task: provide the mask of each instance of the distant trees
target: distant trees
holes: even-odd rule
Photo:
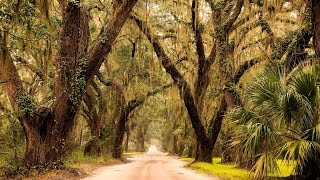
[[[121,158],[122,156],[122,149],[123,151],[122,145],[128,120],[129,116],[130,113],[139,106],[143,104],[146,99],[151,96],[155,95],[160,92],[172,86],[172,84],[168,84],[157,88],[149,92],[145,95],[145,97],[134,99],[133,99],[126,103],[123,103],[123,105],[120,109],[120,114],[118,122],[117,120],[117,125],[115,135],[115,140],[114,140],[112,156],[115,158]],[[144,126],[139,125],[138,129],[139,127],[138,135],[142,138],[144,138],[146,131],[147,130],[142,127]],[[144,139],[142,139],[141,140],[143,145],[144,143]],[[138,148],[141,149],[142,151],[142,148]],[[143,129],[139,129],[141,128],[143,128]],[[139,142],[136,143],[139,144]],[[142,135],[140,134],[143,133]]]

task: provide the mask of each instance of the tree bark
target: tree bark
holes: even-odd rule
[[[313,37],[315,47],[315,51],[318,59],[319,57],[320,59],[320,0],[312,0],[312,8],[313,24],[314,30],[313,35],[314,39]]]
[[[91,139],[86,143],[84,153],[86,155],[101,155],[102,151],[102,146],[100,134],[102,126],[101,121],[102,123],[102,117],[105,112],[104,113],[105,107],[105,102],[102,100],[102,102],[98,102],[97,98],[95,94],[92,86],[88,86],[84,97],[83,100],[85,104],[85,107],[83,107],[83,111],[86,115],[87,122],[91,132],[92,139]],[[103,99],[100,95],[99,99]]]
[[[126,129],[126,134],[125,132],[126,136],[124,148],[125,151],[128,152],[129,144],[130,130],[130,129],[128,126]]]
[[[86,87],[88,83],[98,71],[105,56],[109,53],[114,42],[137,0],[128,0],[124,2],[118,7],[99,37],[99,39],[92,50],[89,56],[87,56],[87,51],[89,35],[88,26],[88,16],[87,11],[84,6],[79,6],[80,0],[76,0],[76,2],[68,2],[61,0],[60,2],[61,6],[64,10],[62,28],[60,36],[60,45],[56,61],[56,72],[54,93],[56,99],[53,107],[43,109],[37,108],[33,100],[24,90],[16,68],[11,59],[6,44],[6,32],[1,32],[1,44],[2,46],[0,54],[0,79],[6,82],[5,88],[14,111],[18,114],[18,118],[24,129],[26,136],[27,144],[25,156],[25,165],[30,166],[60,161],[64,153],[65,142],[73,125],[75,115],[77,111]]]

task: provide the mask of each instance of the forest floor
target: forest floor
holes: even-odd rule
[[[42,172],[36,171],[29,171],[27,176],[28,177],[16,175],[18,176],[12,176],[11,178],[5,177],[0,177],[0,180],[16,179],[23,180],[78,180],[91,175],[98,169],[101,168],[108,166],[116,165],[126,163],[127,161],[116,160],[114,159],[109,159],[108,161],[102,162],[89,162],[77,163],[72,165],[68,165],[64,168],[60,169],[47,170]]]
[[[220,178],[224,180],[245,180],[252,179],[252,174],[250,170],[237,167],[234,163],[221,163],[221,158],[219,157],[214,157],[213,159],[213,163],[208,163],[200,162],[192,163],[194,160],[193,158],[181,158],[183,161],[191,163],[191,164],[188,165],[188,168],[198,172],[201,173],[219,177]],[[277,162],[279,167],[279,173],[271,173],[267,175],[274,178],[273,179],[284,177],[287,177],[291,175],[296,164],[292,161],[286,161],[278,160]]]

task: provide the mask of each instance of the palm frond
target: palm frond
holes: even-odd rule
[[[258,179],[266,179],[269,173],[278,173],[279,171],[279,169],[276,158],[274,157],[272,153],[262,153],[257,161],[253,167],[251,171],[254,173],[253,179],[257,180]]]
[[[281,148],[281,152],[284,153],[284,159],[287,160],[296,160],[296,166],[295,171],[296,173],[303,172],[303,170],[307,165],[310,160],[314,161],[319,162],[320,158],[319,156],[320,154],[320,144],[316,142],[312,141],[309,141],[301,138],[301,139],[286,142]]]
[[[317,86],[317,77],[315,74],[307,73],[301,73],[301,74],[297,76],[292,80],[291,84],[295,90],[295,91],[304,96],[313,104],[317,102],[318,87]]]
[[[265,150],[266,149],[273,149],[272,145],[276,144],[277,140],[276,134],[271,127],[261,123],[252,124],[254,123],[249,123],[247,126],[247,132],[246,137],[243,141],[241,147],[242,151],[246,157],[254,157]]]
[[[245,97],[247,99],[253,102],[254,107],[257,107],[263,105],[270,104],[272,108],[276,108],[278,101],[278,96],[283,93],[283,89],[282,86],[280,73],[276,69],[272,68],[268,68],[261,74],[255,78],[253,80],[248,86],[247,93]]]
[[[277,113],[279,116],[281,126],[282,125],[290,126],[297,125],[303,130],[310,129],[308,128],[312,127],[313,121],[313,107],[305,96],[298,94],[296,91],[292,90],[287,90],[287,92],[283,94],[283,95],[279,97],[279,110]]]
[[[238,124],[245,124],[249,122],[258,122],[259,117],[252,111],[250,109],[241,107],[238,107],[233,109],[228,112],[227,116],[233,123]]]
[[[303,138],[305,139],[319,143],[320,143],[320,124],[319,122],[316,126],[308,130],[304,133]]]

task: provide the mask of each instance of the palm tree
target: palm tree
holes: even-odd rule
[[[320,177],[320,140],[319,103],[320,69],[318,66],[304,67],[301,72],[293,72],[288,75],[281,70],[281,68],[269,67],[251,81],[246,90],[244,98],[245,106],[235,108],[230,111],[228,116],[236,126],[233,144],[237,149],[239,154],[246,159],[255,160],[252,169],[254,175],[254,179],[263,179],[270,173],[277,173],[279,169],[276,159],[281,158],[287,160],[294,160],[296,165],[292,174],[302,179],[315,179]]]

